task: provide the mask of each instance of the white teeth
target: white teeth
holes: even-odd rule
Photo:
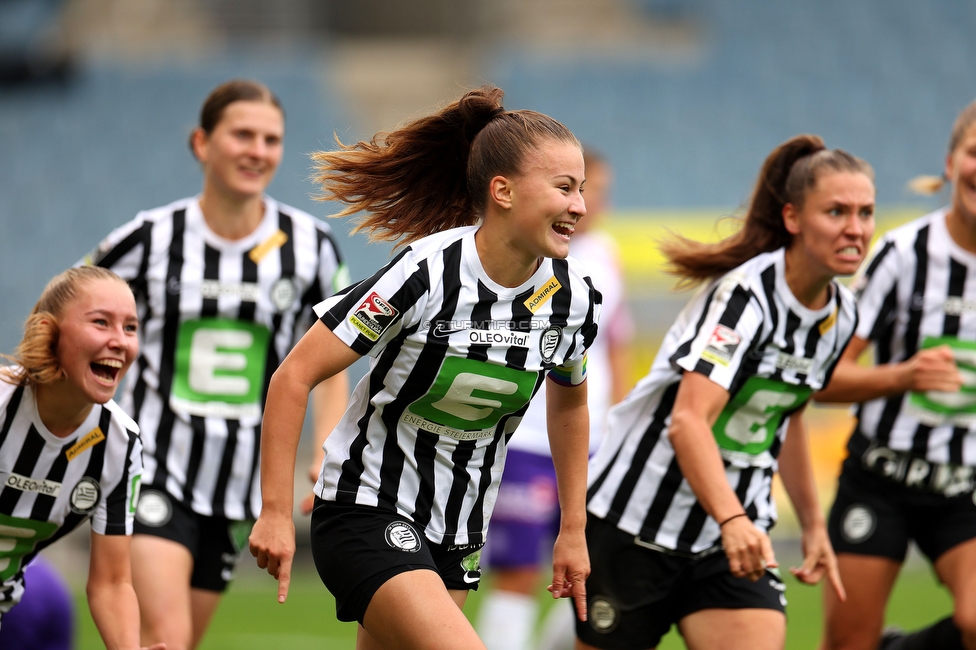
[[[858,249],[852,246],[850,247],[846,247],[840,250],[840,253],[844,255],[854,255],[858,254]]]
[[[122,361],[114,359],[101,359],[94,362],[94,363],[115,368],[121,368],[123,365]]]

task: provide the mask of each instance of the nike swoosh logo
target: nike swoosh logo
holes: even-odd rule
[[[449,336],[454,333],[462,331],[461,329],[448,329],[438,325],[433,329],[432,334],[434,337],[441,338],[445,338]]]
[[[473,572],[464,572],[463,579],[465,583],[470,584],[479,583],[481,576],[480,571],[479,573],[475,573],[474,577],[470,577]]]

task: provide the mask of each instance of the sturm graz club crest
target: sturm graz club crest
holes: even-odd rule
[[[83,515],[87,515],[93,511],[97,505],[101,494],[101,488],[99,483],[93,477],[85,476],[74,487],[70,495],[69,502],[69,507],[73,513]]]
[[[416,552],[420,550],[421,546],[420,537],[414,528],[408,523],[399,521],[389,524],[385,532],[385,539],[390,546],[406,552]]]
[[[845,511],[841,528],[842,536],[850,543],[859,543],[867,539],[873,534],[876,523],[876,519],[873,510],[864,504],[854,504]]]
[[[551,362],[560,341],[562,329],[556,325],[551,325],[544,330],[540,338],[540,353],[544,362],[547,363]]]
[[[603,596],[596,596],[591,602],[589,608],[589,615],[588,619],[592,628],[599,633],[607,633],[613,630],[617,626],[620,616],[619,609],[613,601]]]

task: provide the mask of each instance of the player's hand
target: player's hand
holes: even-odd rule
[[[765,533],[758,529],[747,516],[739,516],[727,521],[721,528],[723,547],[729,561],[730,571],[734,577],[745,577],[754,582],[760,579],[768,568],[774,568],[778,567],[769,538]]]
[[[841,580],[837,564],[837,559],[831,545],[825,525],[821,523],[803,532],[802,541],[804,560],[800,568],[791,567],[790,572],[804,584],[813,585],[818,583],[826,575],[831,586],[841,602],[846,601],[846,592]]]
[[[953,351],[947,344],[936,347],[920,350],[913,355],[906,363],[909,382],[909,390],[917,392],[925,392],[930,391],[956,393],[962,386],[963,380],[954,359]]]
[[[553,554],[553,576],[552,583],[547,587],[554,598],[573,597],[579,620],[583,621],[587,620],[586,594],[585,583],[590,571],[589,557],[587,552],[585,534],[581,531],[572,533],[560,532],[556,539]]]
[[[290,514],[275,514],[264,511],[256,522],[249,537],[249,550],[256,559],[258,567],[264,569],[278,581],[278,603],[284,603],[289,589],[291,569],[296,547],[294,522]]]

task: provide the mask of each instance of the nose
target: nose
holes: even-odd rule
[[[576,192],[569,208],[569,212],[578,218],[582,218],[586,213],[585,201],[581,192]]]
[[[865,231],[865,225],[860,215],[855,214],[848,217],[844,233],[852,237],[859,237],[863,235]]]

